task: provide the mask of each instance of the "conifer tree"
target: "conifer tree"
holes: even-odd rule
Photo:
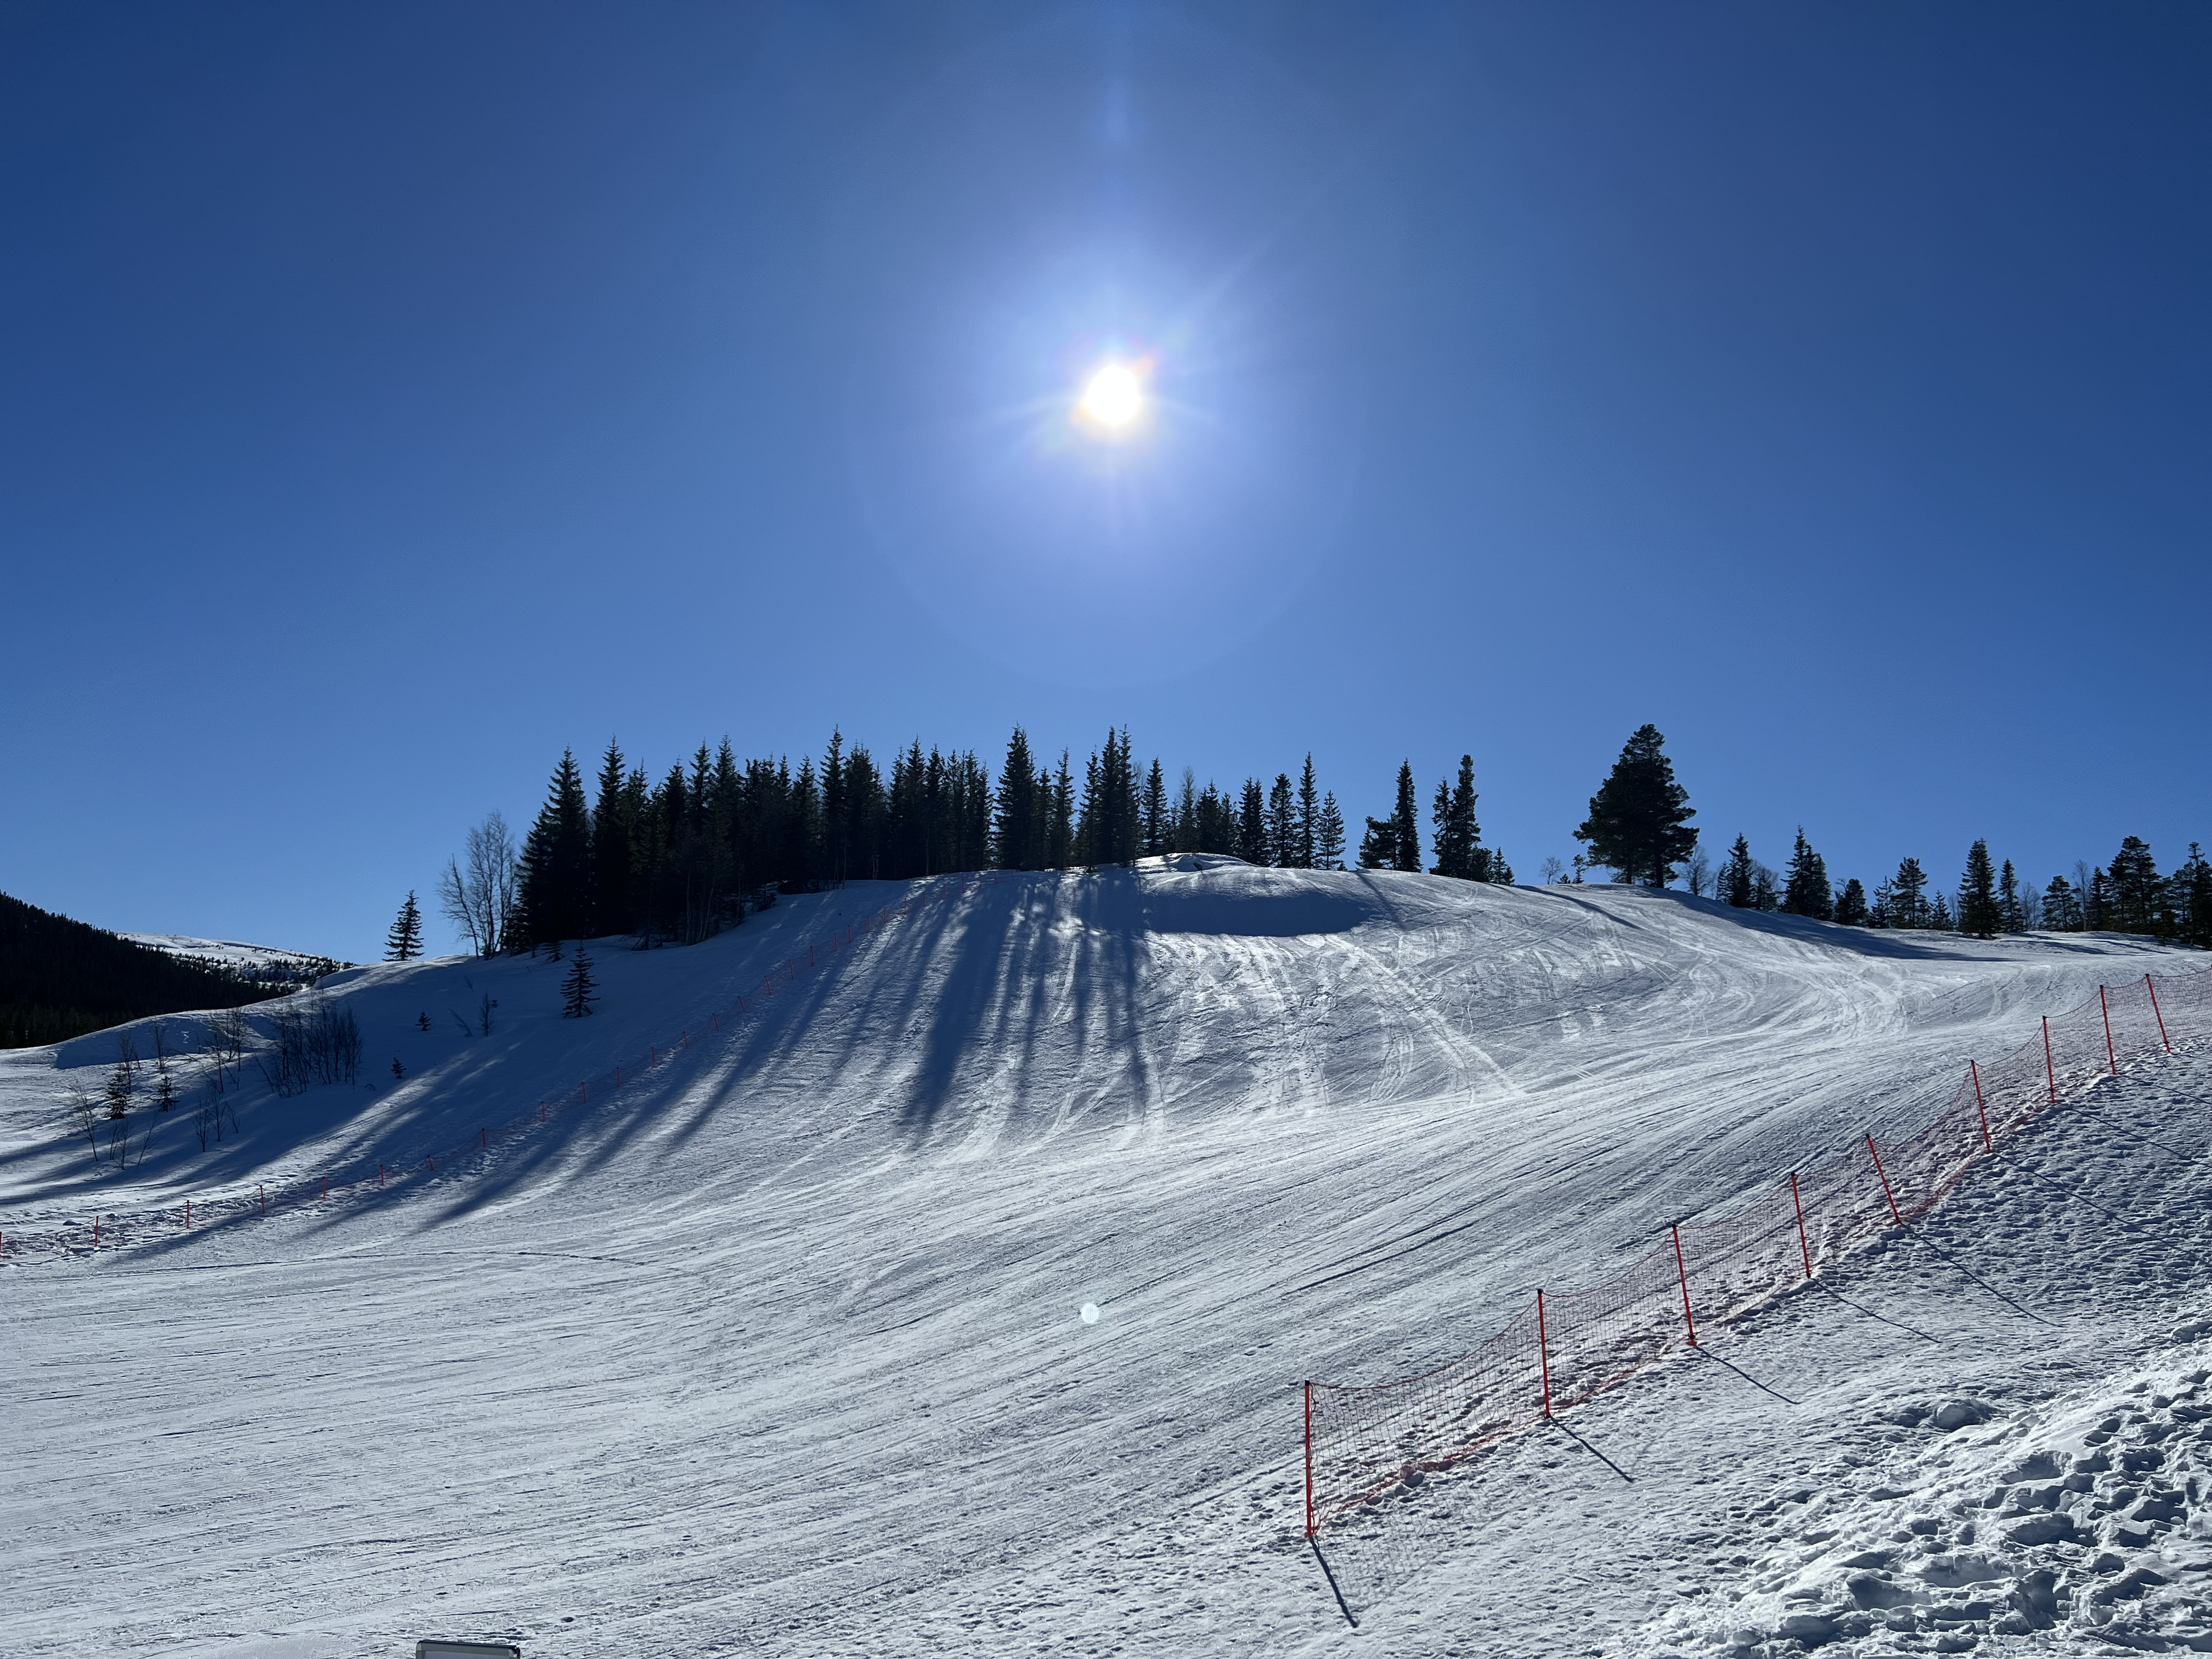
[[[1156,856],[1169,852],[1173,830],[1161,761],[1155,757],[1147,774],[1142,804],[1143,833],[1143,852],[1146,856]]]
[[[1481,849],[1471,755],[1462,755],[1455,787],[1439,781],[1432,806],[1435,860],[1430,873],[1468,880],[1489,879],[1489,861]]]
[[[843,750],[842,729],[834,726],[820,775],[823,815],[823,875],[831,884],[841,884],[848,878],[852,850],[850,842],[851,815],[848,796],[849,769]]]
[[[1955,925],[1948,898],[1939,891],[1928,908],[1925,927],[1930,931],[1947,932],[1954,931]]]
[[[1075,798],[1067,750],[1064,749],[1056,772],[1049,784],[1049,817],[1045,842],[1046,853],[1043,861],[1045,867],[1065,870],[1074,863],[1073,821]]]
[[[1720,896],[1731,906],[1736,908],[1752,908],[1753,904],[1753,860],[1745,836],[1740,834],[1731,849],[1719,880]]]
[[[2025,933],[2028,927],[2027,908],[2013,863],[2008,858],[2003,862],[1998,880],[1997,898],[2000,930],[2008,934]]]
[[[1319,858],[1321,810],[1318,788],[1310,751],[1307,752],[1297,790],[1297,828],[1296,836],[1297,868],[1316,868]]]
[[[1346,828],[1340,811],[1331,791],[1325,794],[1315,831],[1315,867],[1330,870],[1342,870],[1346,842]]]
[[[1267,862],[1280,868],[1297,866],[1297,819],[1294,789],[1287,773],[1279,773],[1269,791],[1267,811]]]
[[[1395,869],[1398,864],[1395,818],[1377,819],[1370,816],[1365,818],[1365,828],[1358,854],[1358,867],[1363,870]]]
[[[1774,871],[1754,859],[1752,868],[1752,908],[1761,912],[1773,913],[1779,908],[1779,891]]]
[[[1848,879],[1836,903],[1833,919],[1839,924],[1858,927],[1869,926],[1869,908],[1865,891],[1859,879],[1855,877]]]
[[[2188,857],[2172,877],[2177,936],[2184,942],[2203,949],[2212,949],[2212,861],[2208,861],[2198,843],[2191,842]]]
[[[520,926],[511,930],[507,943],[515,946],[532,946],[551,938],[582,936],[588,932],[591,918],[591,872],[589,814],[582,779],[571,750],[566,749],[549,787],[549,796],[526,838],[520,860],[519,887]]]
[[[1199,803],[1193,768],[1186,766],[1182,773],[1175,813],[1172,850],[1180,853],[1193,853],[1202,850]]]
[[[416,892],[410,889],[387,935],[386,960],[405,963],[422,956],[421,917]]]
[[[2100,925],[2110,930],[2129,933],[2165,936],[2172,931],[2166,884],[2159,872],[2148,844],[2136,836],[2127,836],[2109,869],[2110,887],[2106,916]]]
[[[1992,861],[1984,839],[1978,839],[1970,849],[1959,890],[1957,924],[1959,931],[1980,939],[1995,939],[2002,924]]]
[[[994,858],[998,867],[1012,870],[1036,869],[1042,860],[1041,814],[1038,804],[1038,780],[1026,732],[1017,724],[1010,738],[1000,778],[994,821]]]
[[[1908,857],[1902,859],[1897,872],[1889,884],[1890,927],[1899,928],[1924,928],[1933,926],[1929,903],[1924,896],[1928,878],[1917,858]]]
[[[633,927],[632,863],[633,800],[626,788],[625,760],[616,741],[611,737],[597,780],[597,797],[590,824],[592,902],[592,934],[597,936],[628,932]]]
[[[1251,864],[1263,865],[1268,862],[1265,793],[1256,778],[1248,778],[1243,787],[1238,813],[1237,856]]]
[[[2080,898],[2074,886],[2063,876],[2054,876],[2047,886],[2043,901],[2044,925],[2049,930],[2064,932],[2081,931],[2084,924]]]
[[[1782,909],[1789,914],[1823,920],[1829,919],[1832,911],[1832,893],[1823,859],[1810,845],[1801,824],[1797,830],[1795,847],[1787,874]]]
[[[1395,806],[1391,819],[1394,860],[1392,867],[1407,872],[1420,872],[1422,866],[1417,793],[1410,762],[1402,762],[1397,781]]]
[[[590,957],[580,947],[573,957],[569,971],[562,982],[564,1018],[586,1018],[593,1012],[591,1005],[596,999],[596,981],[592,977]]]
[[[1574,834],[1589,845],[1591,861],[1613,869],[1616,881],[1664,887],[1674,878],[1675,866],[1694,851],[1698,833],[1686,821],[1695,815],[1663,750],[1663,735],[1648,722],[1632,734],[1597,793],[1591,799],[1589,816]]]

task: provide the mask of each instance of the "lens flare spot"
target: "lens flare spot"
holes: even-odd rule
[[[1144,410],[1144,388],[1137,368],[1122,362],[1109,362],[1097,368],[1085,386],[1078,407],[1079,416],[1095,430],[1109,434],[1125,433],[1133,426]]]

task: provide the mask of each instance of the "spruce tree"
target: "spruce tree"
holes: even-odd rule
[[[1694,851],[1698,833],[1686,821],[1695,815],[1663,750],[1663,737],[1654,725],[1646,724],[1632,734],[1590,805],[1589,817],[1573,834],[1589,845],[1591,861],[1613,869],[1616,881],[1664,887],[1674,878],[1675,866]]]
[[[1959,931],[1980,939],[1994,939],[2002,927],[1993,864],[1984,839],[1978,839],[1970,849],[1959,890],[1957,923]]]
[[[1897,872],[1890,883],[1890,926],[1899,928],[1926,928],[1932,925],[1929,903],[1924,896],[1928,878],[1917,858],[1908,857],[1902,859]]]
[[[1346,844],[1346,828],[1340,811],[1331,791],[1325,794],[1316,829],[1315,845],[1315,866],[1321,869],[1342,870]]]
[[[1320,856],[1321,811],[1317,783],[1310,751],[1307,752],[1297,790],[1296,845],[1297,868],[1316,868]]]
[[[1941,932],[1955,931],[1954,917],[1947,897],[1939,891],[1928,908],[1926,927],[1929,930]]]
[[[1833,919],[1839,924],[1858,927],[1869,926],[1869,907],[1865,891],[1860,880],[1855,877],[1848,879],[1836,903]]]
[[[2019,934],[2027,931],[2027,912],[2014,865],[2009,859],[2003,861],[1998,881],[1997,902],[2001,931],[2008,934]]]
[[[1172,850],[1180,853],[1194,853],[1202,849],[1199,801],[1193,768],[1186,766],[1182,773],[1175,811]]]
[[[1823,859],[1810,845],[1801,824],[1797,830],[1795,847],[1787,874],[1782,909],[1789,914],[1823,920],[1829,919],[1832,911],[1832,893]]]
[[[1237,856],[1251,864],[1263,865],[1268,862],[1265,792],[1256,778],[1248,778],[1242,789],[1237,823]]]
[[[1396,844],[1396,828],[1395,819],[1377,819],[1370,816],[1365,818],[1365,829],[1358,854],[1358,867],[1363,870],[1393,869],[1397,867]]]
[[[2212,949],[2212,861],[2208,861],[2197,842],[2191,842],[2188,857],[2171,878],[2178,938],[2201,949]]]
[[[597,780],[597,796],[590,825],[592,872],[592,936],[601,936],[630,931],[635,923],[632,887],[632,835],[634,799],[626,787],[625,760],[616,741],[611,737]]]
[[[1462,755],[1456,784],[1438,783],[1432,808],[1435,860],[1431,873],[1462,879],[1489,879],[1489,860],[1481,851],[1471,755]]]
[[[386,960],[405,963],[422,956],[421,917],[416,892],[410,889],[387,935]]]
[[[1157,757],[1152,761],[1146,782],[1142,804],[1143,852],[1146,856],[1156,856],[1170,851],[1172,827],[1162,763]]]
[[[1893,883],[1886,879],[1878,883],[1873,895],[1866,922],[1870,928],[1885,929],[1899,925],[1894,921]]]
[[[1409,761],[1402,763],[1398,777],[1395,805],[1392,817],[1394,868],[1408,872],[1420,872],[1422,866],[1416,787]]]
[[[580,947],[574,955],[569,971],[562,982],[564,1018],[588,1017],[593,1011],[590,1004],[596,1000],[596,981],[592,977],[590,957]]]
[[[2128,933],[2164,936],[2172,932],[2166,884],[2158,871],[2149,846],[2137,836],[2127,836],[2109,869],[2110,885],[2106,919],[2101,923],[2106,929]]]
[[[1044,867],[1065,870],[1074,862],[1073,817],[1075,803],[1074,787],[1069,765],[1069,753],[1065,748],[1049,786],[1049,818],[1045,841]]]
[[[2075,888],[2063,876],[2054,876],[2047,886],[2043,900],[2044,926],[2048,930],[2063,932],[2082,931],[2083,921],[2080,898]]]
[[[1753,904],[1753,860],[1745,836],[1740,834],[1731,849],[1719,880],[1720,896],[1731,906],[1736,908],[1752,908]]]
[[[1042,853],[1037,780],[1034,774],[1035,764],[1024,730],[1018,724],[1012,733],[1000,779],[994,823],[994,860],[999,868],[1026,871],[1038,867]]]
[[[1297,824],[1294,789],[1287,773],[1280,773],[1269,790],[1267,813],[1268,862],[1279,867],[1296,867],[1297,863]]]
[[[592,903],[589,812],[581,777],[572,751],[566,749],[550,784],[548,798],[525,840],[519,878],[520,924],[508,934],[507,944],[530,947],[552,938],[584,936],[590,931]]]

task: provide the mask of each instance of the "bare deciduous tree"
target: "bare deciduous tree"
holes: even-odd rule
[[[501,814],[495,810],[477,826],[469,831],[463,858],[451,860],[440,878],[439,896],[443,913],[469,939],[473,951],[481,956],[493,956],[502,946],[516,899],[519,878],[515,843]]]

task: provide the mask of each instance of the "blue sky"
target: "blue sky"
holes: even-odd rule
[[[819,751],[834,725],[883,752],[915,735],[997,760],[1015,720],[1054,752],[1127,723],[1138,751],[1228,782],[1315,760],[1351,815],[1383,811],[1401,757],[1432,783],[1471,750],[1486,834],[1533,879],[1635,726],[1660,725],[1711,842],[1743,832],[1778,866],[1802,822],[1837,874],[1873,878],[1911,853],[1950,880],[1976,835],[2040,879],[2142,833],[2166,865],[2212,828],[2204,710],[2212,16],[2199,7],[1613,6],[132,7],[0,8],[0,736],[8,760],[0,890],[109,927],[228,935],[361,958],[488,807],[526,821],[564,743],[594,755],[611,733],[654,768],[726,732],[743,753]],[[1151,422],[1136,441],[1097,443],[1066,418],[1088,370],[1114,354],[1145,367]]]

